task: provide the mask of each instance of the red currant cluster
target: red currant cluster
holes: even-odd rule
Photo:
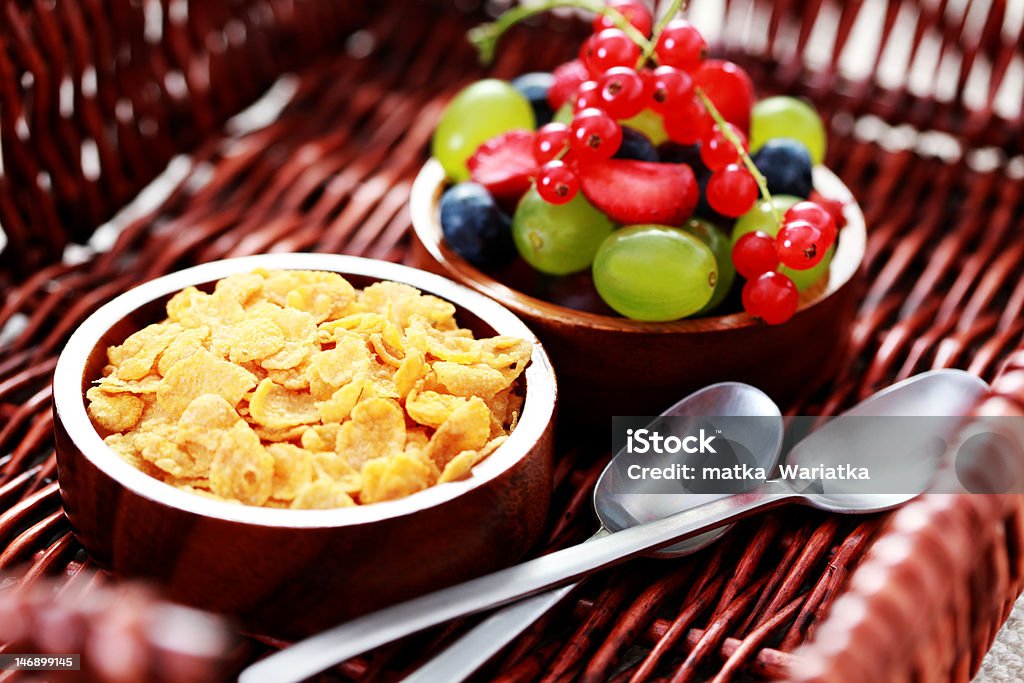
[[[541,167],[537,175],[537,191],[549,203],[560,204],[571,200],[579,189],[578,166],[614,156],[622,142],[621,121],[626,121],[650,109],[660,117],[669,140],[682,145],[702,143],[701,156],[712,173],[706,192],[709,205],[723,216],[738,217],[749,210],[758,197],[758,184],[744,165],[734,144],[713,120],[700,95],[707,97],[726,121],[734,138],[745,145],[755,94],[751,80],[741,68],[729,62],[706,59],[707,44],[697,29],[685,19],[671,20],[657,36],[653,56],[658,66],[651,68],[637,43],[604,14],[594,19],[594,33],[584,42],[578,59],[557,67],[547,99],[554,110],[571,103],[574,114],[571,124],[551,123],[538,130],[533,156]],[[613,0],[608,5],[620,12],[644,37],[650,36],[654,19],[645,4],[634,0]]]
[[[797,309],[799,301],[797,288],[788,276],[778,270],[780,265],[793,270],[806,270],[818,265],[837,238],[837,225],[832,213],[818,203],[806,201],[793,205],[784,215],[781,227],[775,239],[761,231],[747,233],[738,239],[733,249],[732,256],[737,272],[747,280],[742,291],[743,308],[750,314],[770,324],[779,324],[789,319]]]
[[[508,222],[500,211],[511,211],[512,242],[520,257],[540,272],[559,277],[591,268],[595,287],[603,302],[619,313],[640,320],[668,320],[715,311],[726,312],[733,302],[734,269],[747,279],[741,298],[746,312],[771,324],[782,324],[797,311],[801,291],[815,287],[827,273],[842,222],[842,207],[814,193],[814,165],[824,161],[827,139],[824,123],[813,107],[792,97],[778,96],[757,101],[753,83],[744,70],[731,62],[707,58],[707,43],[692,23],[675,17],[683,2],[674,0],[656,26],[651,11],[640,0],[608,0],[606,8],[593,1],[594,27],[575,59],[556,68],[552,74],[525,74],[511,83],[513,93],[493,93],[497,111],[512,99],[529,106],[541,128],[491,130],[461,168],[464,136],[434,136],[435,153],[453,179],[467,171],[474,187],[452,196],[445,237],[475,263],[496,263],[509,253],[509,239],[480,239],[481,229]],[[641,268],[615,275],[624,294],[609,285],[603,257],[627,243],[638,261],[659,256],[659,240],[687,237],[697,240],[694,257],[671,264],[679,270],[658,280]],[[523,5],[476,29],[470,37],[487,61],[503,31],[534,13]],[[700,306],[636,310],[633,301],[669,301],[671,292],[712,297]],[[539,2],[536,11],[583,4],[576,0]],[[486,234],[509,236],[498,228]],[[647,229],[642,238],[630,229]],[[490,82],[477,96],[495,88]]]

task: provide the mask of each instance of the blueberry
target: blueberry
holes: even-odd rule
[[[688,145],[682,145],[669,142],[661,145],[658,149],[660,160],[666,163],[685,163],[689,165],[697,176],[707,170],[700,155],[700,144]]]
[[[498,205],[490,193],[481,185],[471,182],[463,182],[452,187],[443,194],[440,203],[440,217],[443,235],[449,246],[467,261],[481,269],[496,269],[508,264],[517,254],[511,232],[511,218]]]
[[[632,128],[622,126],[622,141],[619,149],[613,157],[617,159],[626,159],[649,162],[659,162],[658,152],[646,135]]]
[[[520,76],[511,81],[511,85],[523,95],[530,103],[535,115],[537,128],[552,121],[553,113],[547,98],[549,89],[554,82],[553,74],[545,72],[531,72]]]
[[[773,194],[797,196],[803,198],[808,198],[813,189],[812,174],[812,162],[809,152],[800,142],[786,138],[778,138],[767,141],[764,145],[753,157],[754,163],[766,178],[769,191]]]

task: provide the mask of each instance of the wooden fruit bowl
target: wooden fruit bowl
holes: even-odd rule
[[[440,163],[432,159],[420,171],[411,190],[411,211],[416,240],[412,262],[422,268],[441,273],[500,302],[521,317],[534,330],[550,354],[561,380],[560,413],[575,421],[588,422],[613,415],[655,415],[682,396],[711,383],[728,380],[752,383],[784,405],[833,376],[844,350],[857,299],[855,277],[865,253],[866,230],[863,215],[847,187],[824,166],[814,169],[814,185],[824,196],[845,201],[846,228],[842,229],[827,281],[809,290],[792,320],[780,326],[767,326],[743,313],[659,323],[649,323],[573,310],[524,294],[474,267],[448,247],[443,240],[437,205],[445,187],[445,175]]]
[[[451,281],[400,265],[356,257],[319,254],[276,254],[218,261],[183,270],[149,282],[114,299],[83,322],[60,356],[53,384],[57,459],[63,506],[81,544],[97,562],[121,576],[149,578],[165,587],[167,598],[236,616],[251,630],[285,637],[307,634],[365,612],[514,563],[533,544],[542,530],[550,498],[552,431],[556,392],[553,372],[545,352],[525,325],[500,305]],[[404,282],[456,304],[459,323],[480,335],[509,334],[534,341],[533,359],[524,374],[526,391],[522,417],[507,442],[476,467],[468,479],[436,486],[403,499],[335,510],[287,510],[244,506],[208,499],[169,486],[132,467],[106,446],[87,416],[84,393],[105,366],[107,346],[120,343],[131,333],[163,317],[167,298],[187,286],[208,287],[223,277],[257,268],[326,270],[340,273],[360,288],[379,280]]]

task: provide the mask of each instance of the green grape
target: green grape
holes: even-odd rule
[[[580,191],[569,203],[561,205],[549,204],[540,197],[535,187],[531,187],[527,194],[521,199],[514,216],[512,230],[516,246],[523,259],[538,271],[552,275],[566,275],[587,269],[591,264],[600,245],[613,231],[615,226],[608,217],[592,206]]]
[[[470,175],[465,163],[481,144],[502,133],[516,129],[532,130],[536,127],[534,114],[529,101],[507,82],[495,79],[485,79],[474,83],[461,90],[448,105],[435,131],[432,143],[432,153],[442,164],[449,179],[456,183],[468,180]]]
[[[694,314],[707,305],[716,290],[718,271],[715,255],[700,239],[680,229],[657,225],[636,225],[616,231],[603,242],[594,260],[593,275],[595,287],[602,298],[611,308],[631,319],[645,321],[671,321]]]
[[[566,103],[556,111],[553,118],[553,122],[567,125],[571,125],[574,118],[574,114],[573,105]]]
[[[768,200],[759,200],[750,211],[739,218],[733,227],[731,245],[734,246],[740,237],[748,232],[761,231],[772,237],[776,236],[780,227],[776,221],[775,217]],[[835,248],[833,244],[829,249],[821,261],[813,267],[804,271],[795,270],[782,266],[777,270],[791,278],[799,291],[804,291],[818,281],[828,270]],[[773,196],[774,203],[781,215],[795,204],[803,200],[797,197],[785,195]]]
[[[731,255],[731,242],[724,232],[714,225],[704,220],[697,218],[693,218],[682,228],[699,238],[714,254],[718,268],[718,276],[715,291],[711,299],[698,313],[705,313],[717,308],[728,295],[732,287],[736,274]]]
[[[785,96],[775,96],[760,101],[755,104],[752,114],[750,145],[750,153],[756,153],[768,140],[776,138],[790,138],[802,143],[808,150],[814,164],[820,164],[824,159],[827,143],[825,127],[821,119],[813,107],[801,100]]]
[[[620,123],[641,132],[649,138],[652,144],[656,147],[668,141],[668,136],[665,130],[662,119],[657,113],[649,109],[645,109],[632,118],[621,121]]]

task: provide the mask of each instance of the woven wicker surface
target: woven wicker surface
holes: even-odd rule
[[[462,33],[478,18],[422,2],[378,2],[376,11],[329,11],[351,3],[208,3],[223,14],[189,15],[186,54],[203,53],[203,18],[222,28],[230,15],[265,16],[246,36],[276,35],[274,45],[296,45],[296,30],[317,37],[283,62],[269,61],[237,93],[228,87],[251,64],[243,47],[212,52],[231,65],[213,88],[200,89],[202,68],[175,107],[152,105],[177,117],[137,159],[147,161],[124,182],[104,164],[98,177],[49,186],[27,181],[32,164],[51,167],[45,146],[17,145],[19,119],[9,120],[12,101],[39,101],[11,88],[10,66],[30,63],[11,20],[1,28],[0,70],[4,173],[0,178],[0,218],[12,241],[3,255],[0,359],[0,571],[23,566],[30,582],[44,575],[73,576],[90,565],[72,538],[59,506],[52,449],[49,377],[64,339],[92,309],[138,282],[199,261],[269,251],[315,250],[402,260],[408,244],[407,194],[444,101],[458,86],[480,75]],[[1021,118],[995,115],[990,101],[979,109],[968,109],[959,96],[941,104],[929,95],[841,77],[838,57],[864,3],[844,3],[838,14],[821,3],[757,3],[776,42],[743,43],[743,5],[728,2],[731,39],[718,48],[748,66],[763,92],[781,90],[810,96],[833,120],[828,163],[852,189],[865,210],[870,231],[862,302],[843,372],[826,390],[787,408],[794,413],[832,413],[900,378],[934,367],[963,367],[995,382],[998,392],[987,412],[1024,413],[1024,302],[1021,177],[1003,162],[1021,140]],[[955,500],[945,507],[924,500],[897,516],[842,519],[803,510],[777,513],[743,524],[710,550],[682,561],[637,561],[587,580],[575,595],[502,654],[483,676],[503,680],[756,680],[785,678],[795,650],[822,629],[842,630],[824,617],[872,546],[902,536],[927,548],[937,530],[916,528],[914,520],[945,518],[941,551],[903,566],[880,553],[871,557],[910,583],[953,555],[948,594],[922,596],[927,610],[907,609],[904,638],[889,643],[868,629],[869,652],[879,652],[885,680],[968,680],[1021,588],[1022,502],[1015,497],[980,507]],[[576,542],[593,531],[588,493],[608,454],[568,447],[574,435],[562,434],[548,547]],[[125,225],[111,250],[63,264],[53,260],[65,238],[79,238],[138,191],[178,150],[193,148],[187,170],[159,205]],[[933,35],[966,60],[990,60],[999,81],[1016,52],[990,28],[964,46],[957,22],[909,3],[891,2],[882,22],[891,29],[901,6],[920,13],[914,45]],[[491,73],[506,77],[570,57],[579,25],[552,22],[510,35]],[[348,663],[331,676],[385,681],[423,660],[459,628],[425,634]],[[222,131],[217,126],[270,82],[270,74],[303,63],[281,90],[294,90],[280,114],[261,123],[262,109]],[[1004,147],[986,167],[986,155],[927,153],[927,140],[880,123],[853,125],[866,112],[891,125],[924,122],[953,134],[951,150],[996,142]],[[819,17],[838,18],[834,58],[811,70],[798,58]],[[51,7],[7,2],[4,16],[26,20],[40,35],[22,42],[52,51],[38,30]],[[801,652],[832,667],[832,680],[869,680],[839,660],[823,638]],[[49,118],[40,115],[30,126],[34,139],[41,137]],[[117,167],[131,163],[131,147],[116,147]],[[87,119],[75,115],[67,126],[83,136]],[[80,35],[88,55],[101,37]],[[252,641],[250,658],[275,645]],[[200,101],[211,111],[188,118]],[[366,29],[345,41],[348,25]],[[989,23],[1006,9],[996,2]],[[110,82],[113,94],[132,85]]]

